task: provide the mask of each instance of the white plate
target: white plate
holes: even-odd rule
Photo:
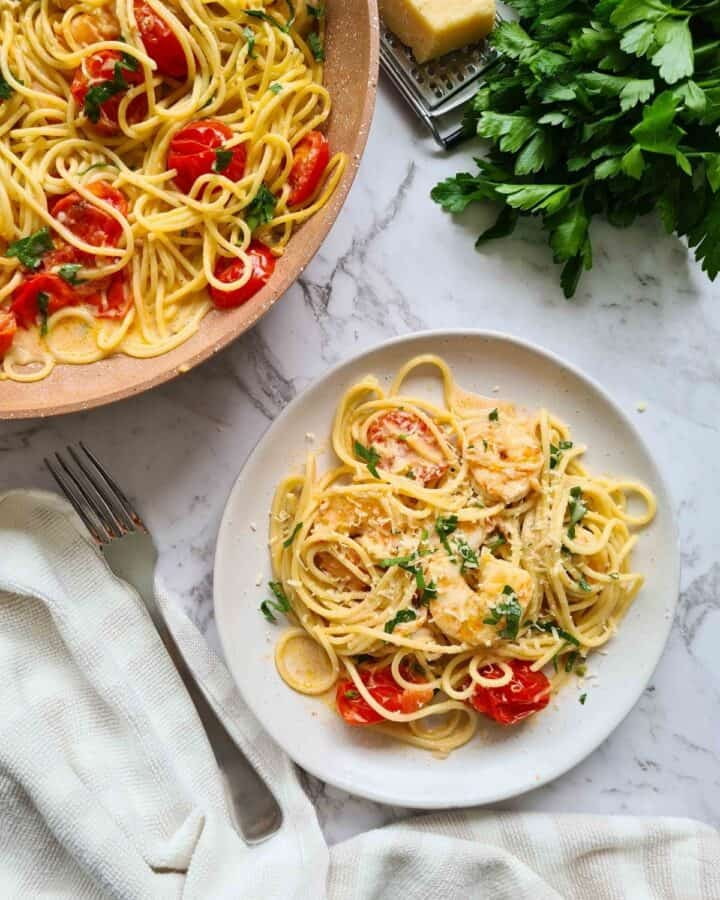
[[[679,585],[678,544],[669,493],[647,447],[627,417],[599,386],[552,354],[513,338],[490,332],[424,332],[388,342],[337,366],[295,400],[271,426],[246,463],[230,495],[221,524],[214,569],[215,614],[225,656],[244,699],[265,728],[295,762],[319,778],[349,792],[382,802],[416,808],[440,808],[483,804],[514,796],[562,775],[598,747],[629,712],[648,683],[668,636]],[[273,649],[281,628],[267,623],[257,608],[266,596],[271,567],[266,546],[268,514],[275,487],[290,468],[301,465],[309,448],[308,432],[327,444],[336,403],[347,387],[368,373],[388,380],[409,357],[429,351],[444,356],[462,387],[488,395],[499,385],[499,396],[532,408],[545,406],[569,423],[574,438],[590,446],[584,458],[591,470],[643,480],[658,496],[658,514],[653,524],[643,532],[634,554],[633,567],[648,578],[615,638],[606,647],[607,655],[591,654],[588,670],[598,676],[586,683],[587,703],[579,705],[579,691],[570,682],[545,711],[514,729],[482,723],[472,741],[443,760],[365,729],[348,727],[322,701],[293,692],[280,678],[274,666]],[[432,375],[417,374],[413,392],[429,386]],[[256,574],[263,571],[263,583],[256,587]]]

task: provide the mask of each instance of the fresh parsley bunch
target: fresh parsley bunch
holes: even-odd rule
[[[467,127],[493,144],[487,159],[477,159],[478,174],[461,173],[435,186],[431,197],[450,212],[460,212],[474,201],[498,201],[504,205],[494,225],[479,236],[477,244],[511,234],[520,216],[540,216],[556,263],[562,264],[561,284],[567,298],[574,294],[582,271],[593,266],[589,226],[593,216],[601,215],[618,228],[630,225],[636,217],[657,210],[667,231],[686,237],[704,271],[714,280],[720,267],[720,0],[665,3],[660,0],[510,0],[521,20],[499,24],[491,39],[498,56],[466,114]]]

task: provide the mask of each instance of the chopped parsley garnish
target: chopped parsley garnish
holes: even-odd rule
[[[48,330],[47,322],[48,316],[48,310],[50,297],[48,293],[44,292],[39,292],[37,295],[37,303],[41,322],[40,333],[43,336],[47,334]]]
[[[277,200],[270,190],[262,183],[256,195],[246,209],[245,216],[248,227],[253,231],[261,225],[267,224],[274,217]]]
[[[549,468],[552,469],[556,468],[563,456],[563,451],[564,451],[573,447],[573,442],[562,440],[557,445],[553,444],[550,444],[550,455]]]
[[[507,542],[506,538],[501,534],[497,533],[492,539],[486,542],[486,546],[492,551],[506,544]]]
[[[233,149],[228,149],[219,148],[215,150],[215,159],[212,166],[213,172],[221,173],[226,170],[231,163],[233,158]]]
[[[584,592],[591,592],[591,588],[583,576],[578,581],[578,587]]]
[[[0,72],[0,100],[6,100],[10,98],[14,90],[8,81],[6,80],[1,71]]]
[[[264,600],[260,606],[260,611],[269,622],[276,623],[275,613],[287,613],[291,611],[291,605],[284,591],[280,582],[270,581],[269,586],[274,596],[274,599]]]
[[[269,90],[275,95],[279,94],[283,89],[283,85],[277,82],[274,82],[269,86]]]
[[[118,168],[115,165],[107,162],[98,162],[93,164],[78,172],[78,175],[81,176],[95,169],[102,168]]]
[[[392,633],[397,625],[403,623],[415,620],[417,616],[414,610],[410,609],[404,609],[398,611],[394,617],[385,624],[384,631],[389,634]]]
[[[255,49],[255,32],[248,26],[243,27],[243,34],[246,39],[248,48],[247,54],[250,59],[256,59]]]
[[[308,13],[315,18],[319,20],[324,18],[326,13],[326,9],[324,4],[312,5],[308,3],[306,6]]]
[[[575,664],[578,657],[578,651],[573,651],[568,654],[565,664],[565,672],[569,673],[573,671]]]
[[[245,10],[245,14],[251,17],[260,19],[267,22],[285,33],[289,33],[295,21],[296,15],[294,5],[292,0],[286,0],[288,8],[291,16],[285,24],[281,22],[273,16],[263,10]]]
[[[36,270],[41,264],[43,255],[53,249],[53,245],[49,228],[45,226],[27,237],[16,241],[8,245],[5,256],[17,258],[26,269]]]
[[[516,593],[511,586],[505,585],[501,595],[506,598],[489,611],[489,616],[483,620],[485,624],[498,625],[504,617],[506,626],[500,631],[500,637],[512,640],[516,639],[518,634],[522,612]]]
[[[293,542],[297,534],[302,527],[303,523],[302,522],[298,522],[289,536],[283,543],[283,547],[289,548]]]
[[[563,629],[554,621],[536,621],[529,624],[529,628],[548,633],[555,634],[560,638],[567,642],[579,647],[580,643],[575,637]]]
[[[587,697],[587,693],[582,693],[579,698],[579,702],[581,705],[585,705]]]
[[[325,53],[323,41],[320,35],[315,32],[311,32],[307,39],[308,45],[315,60],[320,62],[325,60]]]
[[[378,564],[383,568],[389,568],[393,566],[397,566],[415,577],[419,601],[424,604],[437,597],[437,585],[432,581],[426,582],[422,567],[419,563],[419,556],[424,554],[415,553],[402,557],[383,559]]]
[[[571,539],[575,539],[576,531],[575,527],[584,517],[588,510],[582,499],[582,491],[580,487],[576,486],[571,489],[570,494],[571,499],[568,505],[570,516],[570,523],[567,534]]]
[[[464,573],[466,569],[477,569],[479,565],[478,557],[476,553],[468,543],[462,539],[458,538],[455,542],[457,551],[461,561],[460,572]]]
[[[79,264],[64,264],[57,270],[57,274],[67,283],[72,286],[78,286],[85,283],[86,279],[81,279],[77,277],[77,273],[83,267]]]
[[[495,408],[489,413],[488,417],[489,421],[498,421],[499,419],[499,413],[497,408]]]
[[[100,82],[90,87],[86,94],[83,109],[88,119],[95,124],[99,121],[101,113],[101,105],[113,96],[128,89],[129,85],[122,74],[122,70],[137,70],[137,60],[127,54],[123,54],[123,58],[115,63],[113,79]]]
[[[435,524],[435,530],[439,537],[448,554],[452,556],[452,550],[449,543],[448,538],[458,527],[458,516],[453,514],[438,517]]]
[[[372,446],[366,447],[356,440],[354,443],[354,451],[357,457],[364,461],[372,476],[378,479],[380,478],[377,469],[377,465],[381,458]]]
[[[405,473],[405,476],[411,480],[416,480],[416,477],[414,471],[411,467],[408,467],[408,468]]]
[[[345,699],[352,700],[356,700],[360,698],[359,692],[353,689],[345,691],[343,695]]]

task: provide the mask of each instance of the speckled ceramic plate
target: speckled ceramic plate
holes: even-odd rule
[[[148,359],[136,359],[118,354],[88,366],[58,365],[47,379],[36,383],[0,382],[0,419],[57,415],[105,404],[137,394],[186,372],[221,349],[252,326],[287,290],[311,260],[337,217],[354,179],[367,138],[374,105],[377,81],[379,27],[376,0],[355,0],[351,3],[331,3],[327,21],[327,57],[324,80],[333,98],[333,110],[328,123],[327,134],[333,151],[345,151],[349,158],[349,165],[330,201],[293,236],[268,285],[243,306],[231,311],[212,311],[205,317],[198,332],[185,343],[165,355]]]
[[[630,711],[647,684],[665,645],[680,584],[678,545],[669,493],[646,445],[624,413],[597,384],[550,353],[505,335],[475,332],[428,332],[393,340],[339,365],[297,398],[274,423],[248,459],[229,497],[219,533],[214,572],[216,618],[226,658],[244,699],[266,729],[295,762],[319,778],[345,790],[378,801],[410,807],[433,808],[475,805],[506,799],[557,778],[597,748]],[[370,373],[387,380],[413,354],[438,353],[448,361],[462,387],[486,394],[499,385],[498,396],[532,408],[546,406],[568,423],[576,439],[590,446],[584,460],[592,470],[641,479],[658,495],[658,514],[650,527],[643,531],[634,554],[634,567],[648,578],[615,638],[599,653],[590,656],[586,705],[579,705],[579,690],[570,682],[545,711],[512,730],[482,723],[472,741],[443,760],[362,728],[347,728],[335,712],[316,699],[295,693],[278,677],[272,651],[281,627],[268,624],[257,609],[266,595],[270,569],[266,530],[273,491],[290,467],[300,466],[309,448],[307,432],[326,444],[336,403],[349,384]],[[413,375],[414,392],[430,389],[430,376]]]

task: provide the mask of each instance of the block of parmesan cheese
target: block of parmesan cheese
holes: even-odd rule
[[[404,43],[411,48],[416,59],[420,64],[482,39],[491,31],[495,20],[495,0],[379,0],[380,13],[386,26]]]

